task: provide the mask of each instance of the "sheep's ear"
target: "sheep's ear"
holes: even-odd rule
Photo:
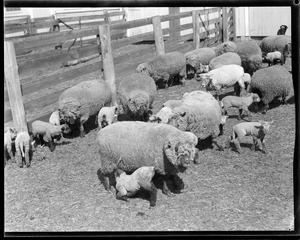
[[[184,112],[179,114],[181,115],[179,116],[184,117],[186,114],[186,112]]]
[[[172,145],[172,143],[168,140],[167,140],[164,145],[164,152],[166,156],[170,163],[171,163],[175,166],[178,166],[177,159],[176,155],[175,150]]]

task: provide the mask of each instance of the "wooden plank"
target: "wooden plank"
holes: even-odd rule
[[[152,18],[153,25],[154,37],[155,41],[156,51],[158,55],[162,55],[165,54],[164,46],[164,42],[162,30],[161,25],[160,16],[156,16]]]
[[[104,19],[105,15],[104,13],[102,14],[86,15],[87,16],[82,15],[74,17],[57,17],[57,19],[59,19],[67,23],[70,22],[78,21],[79,19],[79,17],[82,21],[89,20]],[[125,11],[122,11],[118,12],[112,12],[110,13],[108,12],[109,17],[122,16],[125,14]],[[105,10],[104,11],[105,13]]]
[[[18,68],[15,54],[14,45],[12,41],[5,41],[4,46],[4,56],[5,72],[5,76],[10,105],[10,106],[14,106],[11,109],[14,125],[18,131],[27,131],[27,125],[24,107],[22,99],[22,95],[20,85],[20,81],[18,72]]]
[[[223,42],[229,41],[228,40],[228,20],[227,22],[228,17],[227,13],[227,9],[226,7],[222,7],[222,26],[223,38]]]
[[[198,12],[197,10],[193,10],[192,12],[193,26],[193,38],[194,48],[197,49],[199,48],[200,44],[200,25]]]
[[[236,26],[235,22],[236,16],[236,10],[234,6],[233,8],[230,9],[232,9],[233,23],[234,28],[233,31],[234,37],[233,35],[233,40],[235,43],[237,39],[236,34]]]
[[[170,35],[175,37],[176,36],[180,36],[180,32],[179,32],[174,29],[180,26],[180,18],[177,19],[171,20],[169,23],[169,28],[171,29],[170,33],[171,31]],[[170,15],[180,13],[180,7],[169,7],[169,13]]]
[[[23,31],[27,29],[28,28],[37,28],[35,29],[42,28],[50,28],[54,26],[52,25],[57,25],[58,23],[58,21],[56,20],[50,20],[52,21],[38,22],[30,22],[25,24],[21,24],[5,25],[5,33],[8,33],[14,31]]]

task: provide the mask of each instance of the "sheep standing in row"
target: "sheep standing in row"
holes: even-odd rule
[[[263,112],[265,113],[269,108],[269,104],[276,98],[281,97],[284,104],[288,101],[286,99],[289,94],[292,82],[292,77],[288,70],[282,66],[275,65],[270,67],[261,69],[254,73],[252,77],[249,91],[258,94],[261,99],[261,103],[263,104]]]
[[[177,81],[184,85],[186,77],[186,60],[184,54],[177,52],[171,52],[158,56],[146,62],[142,63],[136,68],[136,72],[145,74],[153,78],[158,87],[163,85],[166,88],[173,85]]]
[[[48,142],[50,150],[54,152],[55,147],[53,141],[55,139],[60,140],[62,134],[67,134],[70,132],[70,128],[67,124],[63,124],[59,126],[54,125],[50,123],[37,120],[32,123],[32,132],[34,140],[38,139],[42,142]]]
[[[197,145],[197,137],[193,134],[189,132],[184,132],[174,127],[167,124],[159,124],[136,121],[125,121],[115,123],[104,128],[99,131],[97,137],[97,141],[99,148],[101,166],[99,170],[100,174],[104,177],[104,185],[106,190],[110,190],[110,185],[108,176],[118,168],[128,173],[132,173],[139,168],[145,166],[153,166],[156,173],[164,176],[163,193],[171,194],[166,184],[166,179],[171,175],[176,175],[178,171],[184,171],[194,159],[195,153],[195,145]]]
[[[260,139],[262,146],[262,152],[267,154],[267,150],[265,145],[265,141],[264,139],[266,135],[269,131],[270,126],[273,122],[274,121],[268,122],[264,121],[260,121],[258,122],[245,122],[237,124],[233,127],[232,136],[230,136],[226,144],[226,148],[230,146],[230,142],[233,142],[238,152],[238,153],[242,153],[241,147],[240,144],[241,139],[245,136],[252,136],[253,140],[253,144],[251,148],[252,151],[254,151],[258,144],[258,139]]]
[[[228,96],[224,97],[221,101],[221,107],[223,111],[224,114],[227,115],[227,112],[230,107],[234,107],[239,109],[238,121],[239,119],[240,121],[243,110],[245,112],[246,112],[250,120],[251,118],[251,114],[248,108],[252,103],[256,102],[260,102],[260,99],[258,95],[259,94],[251,93],[250,92],[249,96],[237,97],[239,96]]]
[[[205,67],[202,66],[204,65],[208,65],[212,58],[216,57],[215,51],[211,48],[206,47],[204,48],[199,48],[192,51],[188,52],[185,54],[186,62],[186,68],[187,76],[188,76],[192,75],[192,79],[196,75],[194,74],[203,72]]]
[[[216,92],[216,98],[219,102],[219,96],[221,92],[222,88],[227,88],[233,86],[234,86],[237,82],[238,86],[235,86],[235,91],[236,95],[240,95],[240,88],[244,89],[246,88],[245,83],[249,83],[251,82],[251,78],[249,74],[248,73],[244,73],[244,69],[240,66],[233,64],[229,64],[231,65],[225,65],[218,68],[210,71],[209,73],[203,74],[200,75],[200,81],[202,81],[201,85],[206,88],[207,91],[211,91],[215,90]]]
[[[134,171],[131,175],[127,175],[126,173],[121,170],[117,169],[115,172],[116,184],[116,198],[120,200],[128,201],[128,197],[130,197],[137,193],[140,189],[143,189],[150,192],[150,207],[154,207],[156,204],[157,194],[157,190],[155,186],[152,181],[152,179],[155,174],[155,168],[152,166],[149,167],[145,166],[141,167]]]
[[[220,67],[224,65],[228,65],[233,64],[241,66],[241,59],[239,55],[237,53],[233,52],[227,52],[212,59],[209,64],[209,69],[212,70]]]
[[[114,106],[110,107],[102,107],[99,112],[98,117],[97,115],[96,121],[98,124],[98,128],[101,129],[107,126],[116,122],[117,122],[118,112],[119,112],[118,110],[119,106]]]
[[[262,64],[262,52],[259,45],[258,45],[256,41],[252,40],[248,40],[250,41],[246,41],[237,43],[237,47],[236,51],[239,56],[240,56],[242,63],[241,65],[244,69],[245,73],[249,73],[252,76],[254,72],[261,68]]]
[[[10,158],[15,162],[12,149],[13,140],[14,141],[18,133],[18,131],[13,127],[7,127],[7,128],[4,134],[4,161],[6,165],[7,159],[7,154],[8,154]]]
[[[78,84],[66,90],[60,95],[59,100],[59,113],[61,118],[65,123],[78,126],[80,130],[80,136],[84,137],[85,133],[84,124],[91,116],[95,116],[99,113],[100,109],[104,106],[109,106],[112,100],[111,91],[108,85],[108,83],[100,79],[96,80],[85,81]]]
[[[59,110],[55,111],[51,114],[49,119],[49,123],[51,123],[57,126],[61,125],[60,124],[60,120],[59,111],[57,111]]]
[[[22,131],[24,132],[19,132],[16,138],[15,142],[16,152],[19,158],[19,167],[22,168],[23,168],[23,163],[25,162],[27,168],[30,167],[31,159],[32,161],[33,150],[33,146],[35,142],[32,135],[31,137],[27,131]]]
[[[134,73],[122,79],[118,87],[118,95],[120,104],[122,107],[125,115],[127,115],[133,120],[148,121],[149,117],[149,112],[151,111],[153,102],[155,98],[156,91],[156,86],[152,78],[146,75],[138,73]]]
[[[216,56],[219,56],[225,53],[230,52],[236,52],[237,46],[234,42],[230,41],[226,41],[226,42],[220,44],[213,48],[215,52]]]
[[[281,65],[283,65],[282,59],[282,55],[279,51],[276,51],[272,52],[267,53],[266,57],[265,55],[265,59],[269,66],[274,65],[275,65],[277,61],[280,61]]]

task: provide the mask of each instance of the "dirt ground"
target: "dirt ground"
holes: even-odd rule
[[[274,119],[274,123],[271,127],[270,133],[266,137],[266,145],[270,154],[264,154],[260,151],[252,152],[250,148],[252,141],[251,137],[245,137],[242,146],[243,154],[238,154],[234,148],[221,151],[214,148],[208,148],[201,151],[201,161],[198,165],[192,164],[186,172],[179,175],[185,184],[184,190],[179,194],[169,197],[163,194],[159,188],[157,199],[157,205],[149,210],[149,196],[145,194],[139,194],[128,202],[117,200],[114,194],[106,192],[97,175],[100,164],[96,141],[97,129],[91,129],[84,138],[64,138],[58,142],[55,151],[51,153],[47,146],[39,146],[34,154],[30,168],[20,168],[14,163],[9,161],[4,170],[4,188],[5,192],[4,225],[5,232],[92,231],[229,231],[273,231],[282,230],[286,231],[294,229],[293,190],[293,162],[295,139],[295,107],[293,93],[289,95],[288,105],[273,104],[267,114],[253,113],[253,121]],[[170,99],[180,99],[184,93],[200,89],[199,82],[192,80],[188,80],[185,87],[177,86],[158,90],[154,105],[154,113],[158,112],[164,102]],[[236,109],[230,109],[229,114],[233,116],[227,119],[224,135],[220,137],[219,141],[223,141],[231,132],[232,126],[238,123]],[[285,65],[290,71],[290,58]],[[225,93],[232,92],[229,88]]]

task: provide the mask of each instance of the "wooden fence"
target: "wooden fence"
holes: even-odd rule
[[[101,55],[101,45],[103,40],[99,26],[93,26],[74,30],[30,35],[5,40],[5,61],[10,62],[9,66],[5,65],[5,87],[4,91],[5,107],[4,122],[8,123],[12,121],[17,128],[24,128],[24,124],[28,124],[36,119],[47,120],[52,111],[57,110],[57,101],[63,90],[73,85],[68,83],[77,78],[81,78],[92,73],[101,73],[105,68],[103,60],[105,56]],[[197,10],[125,22],[125,21],[112,23],[109,16],[105,25],[109,30],[110,44],[112,51],[111,61],[114,68],[114,73],[103,73],[107,81],[107,75],[111,74],[110,80],[115,88],[115,80],[123,77],[133,71],[139,63],[143,62],[159,53],[174,51],[187,52],[199,47],[215,45],[228,40],[235,40],[234,15],[234,8],[217,7],[203,10]],[[154,31],[129,37],[117,38],[120,31],[152,24]],[[75,45],[69,50],[69,42],[85,37],[91,37],[88,43]],[[91,59],[91,55],[97,58],[84,64],[78,64],[74,66],[61,68],[66,63],[82,62],[86,59]],[[193,23],[180,25],[180,18],[193,17]],[[49,64],[55,64],[60,67],[47,73],[38,73],[48,68]],[[170,28],[161,29],[160,24],[166,21],[170,21]],[[193,29],[193,33],[184,35],[174,33],[184,31],[188,29]],[[219,13],[213,18],[206,18],[211,13]],[[37,73],[31,75],[27,73],[35,70]],[[54,48],[59,45],[63,47],[59,50]],[[144,42],[153,44],[139,45]],[[15,102],[15,97],[22,100]],[[15,107],[17,103],[16,111],[9,106]],[[21,90],[16,92],[12,87]],[[204,26],[205,31],[199,31]],[[96,35],[100,36],[100,42]]]

